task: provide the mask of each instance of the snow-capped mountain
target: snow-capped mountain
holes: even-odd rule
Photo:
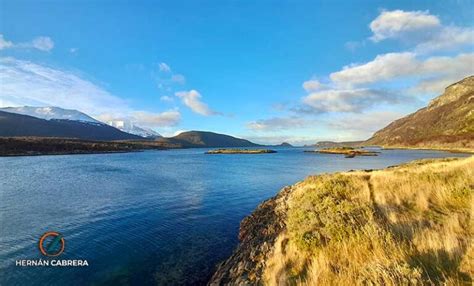
[[[97,120],[86,114],[76,110],[59,108],[50,106],[44,107],[22,106],[24,107],[8,107],[0,108],[0,111],[25,115],[47,120],[51,120],[55,119],[60,120],[64,120],[77,121],[94,125],[109,125],[127,133],[147,138],[157,138],[162,136],[153,130],[137,126],[128,120],[113,120],[105,123]]]
[[[57,107],[40,107],[24,106],[22,107],[10,107],[0,108],[0,111],[2,111],[19,114],[26,115],[48,120],[55,119],[68,120],[72,120],[90,123],[99,124],[105,124],[91,117],[86,114],[76,110],[66,109],[61,108]]]
[[[155,138],[162,137],[160,134],[153,130],[148,128],[140,127],[136,125],[131,122],[124,120],[112,120],[107,122],[107,124],[116,128],[124,132],[125,132],[143,137],[148,138]]]

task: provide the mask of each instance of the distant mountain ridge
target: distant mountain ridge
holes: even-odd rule
[[[447,87],[444,93],[430,102],[428,106],[400,119],[394,121],[384,128],[374,133],[372,137],[365,142],[366,145],[397,146],[404,147],[434,147],[474,148],[474,76],[470,76]]]
[[[200,147],[204,148],[207,147],[211,148],[218,147],[255,147],[263,145],[256,144],[247,140],[238,138],[231,136],[212,132],[202,131],[190,131],[186,132],[183,132],[176,136],[168,138],[160,138],[156,140],[168,144],[172,144],[180,146],[186,148],[196,148]]]
[[[106,123],[99,121],[84,113],[77,110],[60,108],[61,107],[49,106],[42,107],[28,106],[24,106],[20,107],[8,107],[0,108],[0,111],[2,111],[24,115],[32,116],[38,118],[48,120],[67,120],[84,122],[92,124],[107,124],[124,132],[140,136],[144,138],[157,138],[162,136],[160,134],[151,129],[138,126],[125,120],[114,120]]]
[[[136,140],[143,139],[142,137],[123,132],[113,127],[100,123],[96,124],[94,123],[72,120],[52,119],[48,120],[26,115],[2,111],[0,111],[0,137],[14,137],[23,136],[48,137],[71,138],[90,140]]]
[[[23,107],[10,107],[0,108],[0,111],[2,111],[19,114],[31,116],[47,120],[55,119],[64,120],[71,120],[87,122],[105,124],[82,112],[75,110],[69,109],[65,109],[57,107],[50,106],[44,107],[22,106]]]

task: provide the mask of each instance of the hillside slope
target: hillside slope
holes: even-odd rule
[[[105,124],[88,123],[86,122],[71,120],[57,120],[55,119],[47,120],[25,115],[1,111],[0,112],[0,137],[30,136],[41,137],[49,137],[72,138],[91,140],[125,140],[144,139],[141,137],[126,133]]]
[[[209,285],[445,285],[471,285],[474,277],[474,219],[474,157],[463,159],[420,160],[403,165],[375,171],[359,171],[312,176],[301,182],[284,189],[275,197],[264,202],[249,216],[242,221],[239,234],[240,244],[232,256],[220,265],[210,281]]]
[[[432,100],[428,106],[419,110],[416,112],[393,122],[376,133],[365,143],[371,145],[411,147],[439,147],[474,148],[474,75],[462,80],[447,87],[444,94]]]
[[[169,138],[160,138],[156,141],[172,144],[179,145],[186,148],[207,147],[211,148],[218,147],[251,147],[262,146],[243,139],[242,139],[227,135],[210,132],[200,131],[191,131],[187,132],[183,132],[176,136]]]

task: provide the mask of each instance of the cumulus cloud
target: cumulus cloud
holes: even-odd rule
[[[423,75],[422,79],[411,89],[411,92],[417,94],[424,94],[428,93],[433,94],[441,94],[447,86],[466,77],[474,74],[474,53],[467,54],[460,54],[454,57],[435,57],[429,58],[423,62],[422,67],[420,70],[420,75]]]
[[[284,130],[302,128],[308,126],[309,122],[301,117],[275,117],[268,119],[263,119],[247,123],[247,128],[256,131],[267,131]]]
[[[376,42],[390,38],[395,38],[403,36],[410,33],[429,30],[440,26],[440,20],[436,16],[429,14],[429,11],[411,11],[395,10],[393,11],[382,11],[380,15],[370,23],[369,27],[373,33],[371,40]]]
[[[208,105],[201,101],[202,96],[201,95],[198,91],[194,90],[189,90],[191,91],[184,91],[176,92],[175,95],[182,100],[182,102],[194,112],[201,115],[208,116],[221,114],[218,112],[214,111],[208,107]]]
[[[434,34],[429,38],[421,42],[415,47],[414,51],[419,54],[425,54],[436,51],[441,50],[452,50],[458,47],[467,46],[474,46],[474,28],[470,28],[451,26],[447,26],[449,27],[444,27]]]
[[[358,89],[333,89],[317,92],[310,93],[310,94],[303,98],[303,103],[310,107],[315,113],[338,112],[361,112],[365,109],[381,103],[398,103],[402,97],[387,90],[364,88]]]
[[[415,54],[408,52],[403,53],[390,53],[382,55],[378,55],[375,59],[367,63],[361,64],[353,64],[345,67],[340,71],[330,74],[330,78],[334,83],[347,85],[371,83],[378,81],[391,79],[403,75],[411,75],[416,72],[418,63],[415,57]]]
[[[127,114],[101,114],[95,117],[99,120],[107,123],[113,121],[122,121],[127,123],[131,125],[138,125],[141,127],[157,128],[162,127],[169,127],[176,126],[180,122],[181,118],[181,114],[176,110],[169,110],[159,113],[155,113],[143,111],[132,111]]]
[[[309,81],[305,81],[302,86],[308,92],[317,90],[321,88],[322,86],[322,84],[317,80],[307,80]]]
[[[333,120],[327,123],[330,127],[341,131],[345,133],[350,133],[356,137],[362,139],[368,139],[374,132],[379,130],[395,120],[404,116],[400,112],[386,111],[374,111],[376,112],[371,112],[360,114],[357,116],[347,116],[342,117],[337,120]]]
[[[413,53],[406,52],[402,53],[391,53],[377,56],[374,60],[361,64],[354,64],[345,67],[341,70],[330,75],[332,86],[328,89],[309,93],[302,101],[308,107],[296,109],[301,113],[352,112],[361,112],[368,108],[385,103],[396,103],[405,102],[411,99],[406,94],[416,95],[421,94],[440,94],[446,86],[474,73],[474,53],[468,54],[460,54],[454,57],[429,57],[421,60]],[[405,90],[390,91],[386,89],[374,88],[370,85],[406,78],[416,81],[413,86]]]
[[[159,113],[153,113],[142,111],[136,111],[132,112],[132,116],[136,121],[145,126],[160,127],[170,126],[174,126],[178,124],[181,118],[179,111],[175,110],[169,110]]]
[[[410,42],[415,45],[414,52],[421,54],[425,54],[440,50],[451,50],[459,47],[473,45],[474,41],[474,30],[472,27],[444,26],[437,16],[432,15],[427,11],[409,11],[395,10],[393,11],[382,11],[380,15],[370,23],[370,28],[373,33],[371,40],[377,42],[388,39],[398,39]]]
[[[474,73],[474,54],[460,54],[454,57],[430,57],[423,60],[418,59],[414,53],[408,52],[402,53],[391,53],[377,56],[374,60],[361,64],[354,64],[344,67],[341,71],[335,72],[330,75],[331,80],[337,85],[348,86],[368,84],[408,77],[426,78],[443,77],[448,79],[464,77]]]
[[[149,113],[131,108],[127,102],[103,89],[99,86],[75,73],[41,65],[28,61],[20,60],[13,58],[0,58],[0,107],[25,105],[40,106],[57,106],[63,108],[79,110],[97,118],[109,117],[118,118],[129,117],[133,118],[139,123],[155,123],[156,127],[164,124],[175,125],[180,119],[178,111],[174,110],[162,113]]]

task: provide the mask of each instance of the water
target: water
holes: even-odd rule
[[[280,148],[276,154],[248,155],[204,155],[205,149],[195,149],[116,154],[43,156],[0,158],[0,285],[195,285],[204,284],[212,273],[216,264],[229,256],[236,245],[240,219],[247,215],[262,201],[274,195],[283,187],[294,183],[311,174],[338,171],[381,168],[420,158],[449,157],[462,155],[431,151],[397,150],[385,150],[377,157],[358,157],[348,160],[341,155],[305,153],[299,148]],[[66,240],[65,251],[59,259],[87,259],[90,267],[54,267],[42,268],[14,266],[17,259],[44,259],[37,247],[39,237],[45,232],[52,230],[61,232]]]

